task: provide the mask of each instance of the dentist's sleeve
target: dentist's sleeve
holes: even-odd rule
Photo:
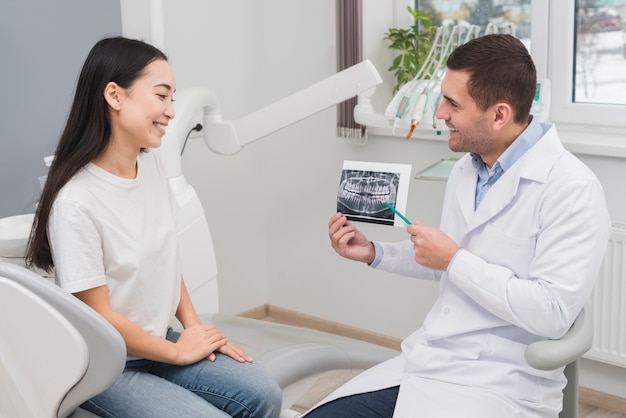
[[[376,252],[376,256],[374,261],[370,266],[376,269],[416,278],[437,281],[441,276],[442,272],[433,270],[422,266],[415,261],[414,248],[413,243],[409,240],[397,242],[373,242]]]

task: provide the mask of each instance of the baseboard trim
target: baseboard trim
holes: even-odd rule
[[[269,317],[269,310],[270,306],[268,303],[263,305],[259,306],[246,311],[240,313],[235,316],[237,316],[254,319],[265,319]]]
[[[401,339],[392,337],[332,321],[322,318],[305,314],[276,306],[266,304],[238,314],[240,316],[249,318],[269,320],[295,326],[313,329],[334,334],[352,338],[390,348],[400,350]]]
[[[626,399],[587,388],[583,387],[579,387],[579,402],[596,407],[616,412],[622,414],[626,414]]]

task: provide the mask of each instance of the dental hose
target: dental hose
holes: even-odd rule
[[[416,105],[412,114],[409,131],[406,137],[407,141],[410,139],[418,124],[420,123],[424,110],[428,96],[428,91],[425,89],[421,94]]]

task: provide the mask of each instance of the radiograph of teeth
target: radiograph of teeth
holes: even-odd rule
[[[351,220],[392,225],[394,221],[394,213],[383,203],[387,201],[395,207],[400,176],[398,173],[358,170],[343,169],[337,196],[337,210]]]

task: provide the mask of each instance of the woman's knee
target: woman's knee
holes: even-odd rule
[[[253,363],[240,363],[222,354],[218,354],[215,362],[205,362],[196,366],[202,369],[195,374],[196,378],[193,385],[183,385],[205,399],[221,408],[232,416],[242,418],[277,418],[280,414],[282,403],[282,393],[281,389],[274,379],[264,370]],[[203,379],[197,379],[200,375]]]
[[[250,418],[275,418],[279,416],[282,408],[282,390],[273,378],[263,370],[254,366],[254,379],[250,380],[255,383],[248,386],[248,404],[250,405],[251,413]]]
[[[278,417],[281,411],[283,398],[281,389],[275,381],[271,379],[266,386],[264,391],[262,405],[264,412],[258,417]]]

